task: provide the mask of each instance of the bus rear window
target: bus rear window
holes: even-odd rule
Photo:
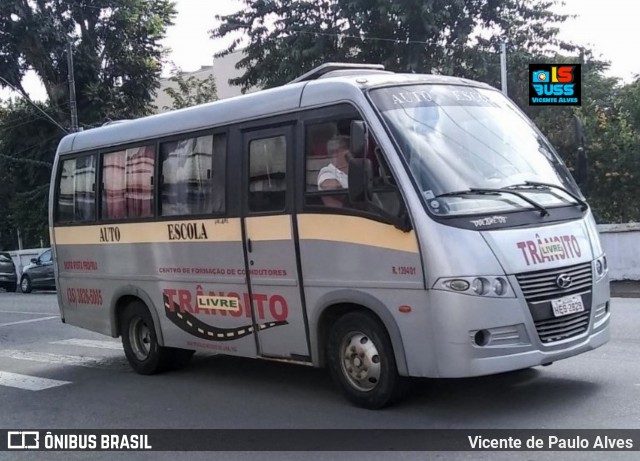
[[[62,170],[57,195],[57,221],[70,223],[92,221],[95,219],[95,187],[96,155],[88,155],[86,156],[65,160],[62,164]]]

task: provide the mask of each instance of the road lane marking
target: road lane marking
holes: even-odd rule
[[[0,357],[19,360],[24,360],[59,365],[65,365],[80,366],[94,368],[112,367],[120,365],[120,358],[101,358],[78,356],[65,355],[39,352],[16,350],[0,350]]]
[[[34,391],[38,391],[68,384],[72,382],[37,377],[7,372],[0,371],[0,386],[4,386],[27,390]]]
[[[27,323],[37,322],[47,320],[55,319],[59,319],[61,317],[57,316],[48,316],[50,317],[45,317],[33,319],[24,320],[12,322],[4,323],[0,324],[0,327],[9,326]]]
[[[115,350],[122,350],[123,348],[120,342],[97,340],[88,340],[73,338],[74,339],[69,339],[50,342],[50,344],[63,345],[68,345],[86,347]]]
[[[0,313],[16,314],[29,315],[45,315],[48,313],[40,312],[34,312],[20,311],[4,310],[0,310]]]

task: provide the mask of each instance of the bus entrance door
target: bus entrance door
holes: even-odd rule
[[[306,333],[304,308],[298,278],[296,250],[292,224],[292,187],[286,187],[292,182],[290,177],[293,129],[289,126],[244,132],[245,159],[248,159],[248,178],[246,190],[244,229],[245,237],[246,264],[252,299],[255,333],[257,337],[258,354],[267,357],[292,358],[299,360],[310,360]]]

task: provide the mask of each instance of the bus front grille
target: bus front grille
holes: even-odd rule
[[[527,302],[534,303],[552,300],[567,296],[591,291],[592,283],[592,270],[590,262],[561,268],[525,273],[516,275],[518,282]],[[564,289],[559,287],[557,283],[557,279],[561,274],[566,274],[570,277],[572,282],[570,287]]]
[[[541,343],[550,343],[567,339],[583,334],[588,329],[591,315],[592,269],[591,263],[587,262],[582,264],[560,268],[524,273],[516,275],[520,287],[528,304]],[[551,301],[568,296],[581,296],[584,306],[584,311],[559,317],[554,316]],[[570,287],[564,288],[559,287],[558,279],[560,275],[570,276],[571,282]]]
[[[586,331],[589,325],[590,312],[582,312],[562,317],[536,321],[535,325],[541,342],[546,343],[558,341],[580,335]]]

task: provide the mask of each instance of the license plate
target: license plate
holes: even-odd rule
[[[554,300],[551,301],[552,305],[553,312],[555,317],[559,317],[575,313],[582,312],[585,310],[584,305],[580,296],[572,296]]]

